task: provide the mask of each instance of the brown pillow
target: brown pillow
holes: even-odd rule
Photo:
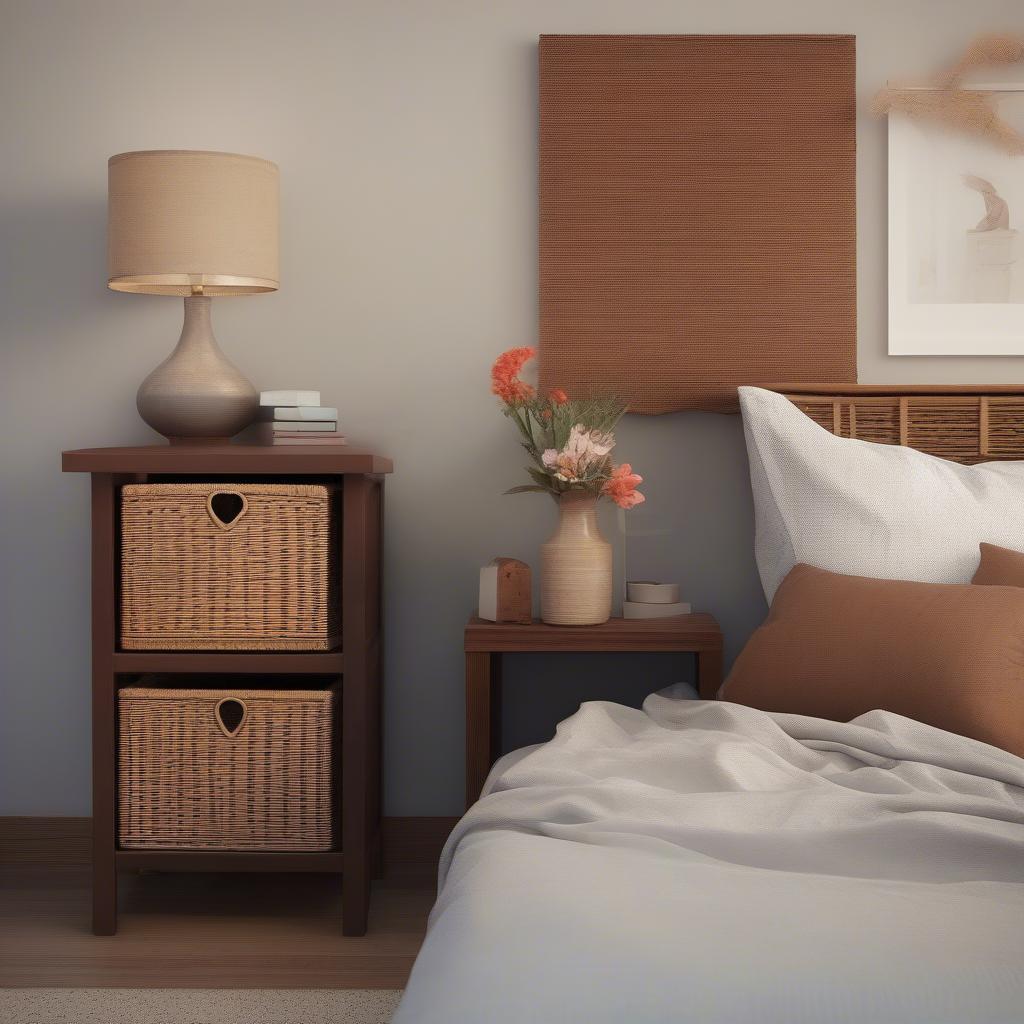
[[[718,698],[761,709],[845,721],[873,709],[884,709],[1024,755],[1024,590],[1012,587],[932,584],[845,576],[799,564],[790,571],[777,592],[765,623],[753,634],[720,691]]]
[[[976,585],[987,585],[1024,587],[1024,553],[982,542],[980,546],[980,564],[971,582]]]

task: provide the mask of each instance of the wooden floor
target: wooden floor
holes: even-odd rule
[[[403,988],[419,947],[434,897],[434,872],[428,863],[396,866],[374,885],[368,934],[362,938],[344,938],[340,932],[340,880],[337,876],[305,875],[121,874],[120,931],[112,937],[94,937],[89,930],[89,870],[72,840],[53,839],[46,854],[34,861],[21,857],[0,862],[0,987],[351,988]]]

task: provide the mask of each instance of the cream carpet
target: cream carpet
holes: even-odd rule
[[[59,989],[24,988],[20,989],[0,989],[0,1020],[5,1024],[184,1024],[388,1024],[402,993],[397,990],[299,990],[277,989],[255,990],[151,989]]]

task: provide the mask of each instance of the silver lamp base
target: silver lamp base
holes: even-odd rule
[[[144,421],[174,444],[201,444],[224,443],[252,422],[258,410],[258,393],[244,375],[229,361],[218,347],[212,331],[210,297],[195,295],[184,298],[184,325],[175,351],[142,382],[137,394],[137,408]]]

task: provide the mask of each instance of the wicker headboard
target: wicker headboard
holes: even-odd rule
[[[1024,459],[1024,385],[933,385],[848,385],[844,386],[772,385],[768,389],[781,393],[822,426],[837,435],[881,443],[905,445],[955,462],[970,464],[984,461]]]

